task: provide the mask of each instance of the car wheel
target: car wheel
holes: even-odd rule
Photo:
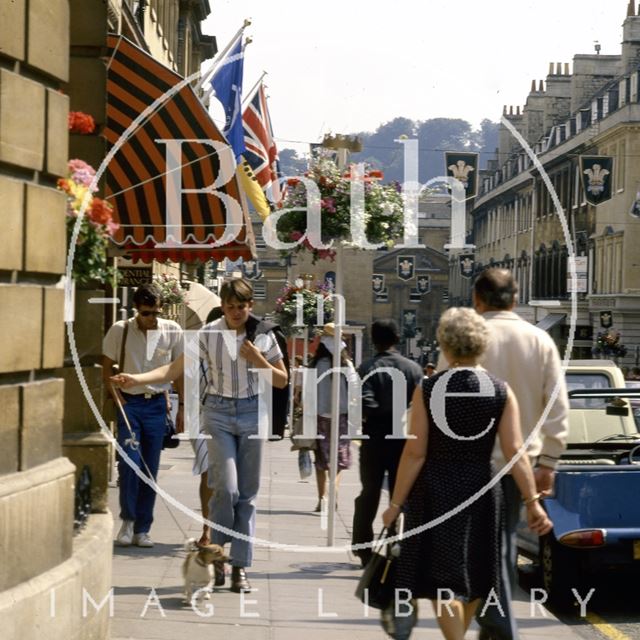
[[[579,560],[571,549],[566,548],[556,541],[552,533],[540,537],[540,565],[542,573],[543,586],[548,596],[549,602],[558,609],[563,610],[569,609],[576,605],[577,601],[572,588],[580,589],[581,575]]]

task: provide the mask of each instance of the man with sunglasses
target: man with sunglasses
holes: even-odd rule
[[[118,442],[134,465],[146,475],[151,474],[155,481],[157,476],[169,405],[167,400],[170,383],[139,385],[123,391],[113,389],[109,381],[113,366],[117,364],[125,371],[144,373],[171,362],[183,353],[182,330],[176,322],[160,318],[162,301],[160,290],[153,284],[144,284],[135,291],[133,300],[137,315],[129,320],[116,322],[108,331],[103,342],[103,376],[108,392],[119,396],[134,437],[118,409],[117,414],[117,426]],[[153,519],[155,491],[138,477],[135,469],[124,459],[118,458],[120,516],[123,523],[115,541],[120,546],[153,547],[149,533]],[[176,380],[175,385],[180,397],[177,431],[182,431],[182,380]]]

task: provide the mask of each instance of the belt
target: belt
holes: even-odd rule
[[[136,399],[140,399],[144,398],[145,400],[149,400],[165,394],[162,392],[155,392],[157,393],[146,392],[142,394],[128,394],[122,391],[122,395],[126,398]]]

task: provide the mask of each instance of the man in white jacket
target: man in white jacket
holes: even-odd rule
[[[534,469],[538,491],[545,493],[553,490],[555,467],[566,446],[569,404],[564,376],[558,351],[551,337],[544,331],[525,321],[513,312],[518,286],[510,271],[499,268],[491,268],[482,272],[474,282],[473,303],[475,310],[487,320],[491,330],[489,345],[481,360],[482,366],[489,372],[508,383],[518,400],[523,438],[527,439],[535,431],[527,449]],[[500,609],[495,604],[478,608],[477,620],[481,628],[479,640],[512,640],[518,636],[510,605],[510,591],[515,587],[517,558],[516,531],[521,505],[518,491],[511,475],[507,474],[501,479],[505,503],[505,535],[504,544],[505,568],[503,572],[505,589],[500,598]],[[499,471],[505,463],[498,445],[494,451],[494,464]],[[548,405],[549,409],[543,418]]]

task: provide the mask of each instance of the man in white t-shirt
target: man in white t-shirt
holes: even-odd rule
[[[144,284],[136,290],[133,297],[136,313],[135,318],[117,322],[109,329],[103,341],[103,376],[108,393],[113,393],[109,380],[113,365],[119,363],[123,355],[122,370],[134,373],[144,373],[171,362],[183,353],[182,330],[177,323],[159,318],[162,301],[159,289],[154,284]],[[155,481],[157,476],[168,411],[167,393],[171,385],[167,383],[155,383],[131,387],[127,392],[117,391],[137,443],[136,447],[122,415],[118,410],[117,429],[118,442],[131,460],[143,473],[148,474],[142,462],[142,457]],[[142,547],[153,547],[153,542],[149,534],[152,522],[156,494],[154,490],[141,480],[126,460],[120,459],[118,465],[120,514],[122,525],[115,542],[121,546],[136,545]],[[177,382],[176,387],[181,394],[182,385]],[[123,346],[126,327],[126,341]]]

